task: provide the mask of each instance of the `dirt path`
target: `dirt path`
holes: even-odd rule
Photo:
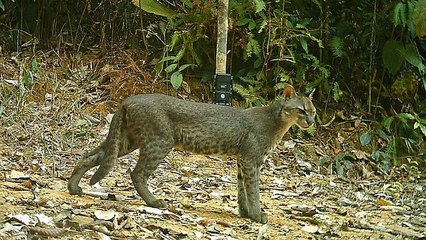
[[[92,188],[83,183],[85,191],[111,193],[109,198],[119,200],[103,200],[99,198],[87,196],[70,196],[66,189],[66,179],[75,161],[64,161],[59,175],[63,177],[55,177],[46,172],[17,171],[7,169],[2,171],[0,199],[0,221],[3,225],[0,236],[21,239],[29,235],[43,235],[67,239],[79,237],[101,239],[102,234],[118,239],[122,238],[191,239],[195,238],[212,239],[255,239],[264,232],[271,239],[303,239],[328,237],[338,239],[397,239],[421,237],[425,232],[426,215],[417,210],[414,202],[404,201],[409,195],[416,194],[416,185],[400,183],[384,184],[379,181],[368,181],[346,182],[316,173],[314,169],[309,170],[304,166],[282,160],[282,165],[275,171],[268,163],[262,171],[262,204],[269,217],[269,224],[264,226],[239,217],[237,213],[235,173],[235,161],[228,159],[223,160],[174,152],[157,171],[150,184],[156,195],[168,201],[170,205],[169,209],[163,211],[146,207],[142,200],[136,195],[128,175],[129,166],[135,165],[134,156],[127,157],[121,160],[119,165],[100,185]],[[46,232],[39,229],[34,230],[34,226],[42,226]],[[2,158],[2,164],[7,163],[9,159]],[[64,231],[48,231],[56,228]],[[25,216],[29,222],[21,220]],[[15,226],[13,231],[9,225]]]

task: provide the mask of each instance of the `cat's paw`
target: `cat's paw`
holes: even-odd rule
[[[167,208],[167,204],[164,200],[158,199],[149,203],[147,203],[147,205],[154,208],[165,209]]]
[[[250,215],[250,219],[251,219],[256,222],[263,223],[261,224],[266,224],[268,222],[267,215],[265,212],[260,212],[259,214],[255,214],[251,216]]]
[[[260,223],[265,224],[268,222],[268,218],[266,213],[265,212],[261,212],[260,217]]]
[[[73,186],[69,184],[67,187],[70,194],[73,195],[79,195],[79,196],[83,195],[83,191],[81,187],[77,186]]]
[[[239,207],[239,215],[244,218],[249,218],[248,210],[245,208],[243,208]]]

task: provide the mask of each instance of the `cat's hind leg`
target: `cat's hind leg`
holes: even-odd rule
[[[67,186],[68,190],[71,195],[82,195],[83,193],[82,189],[78,186],[84,174],[90,169],[96,166],[100,165],[101,162],[105,154],[104,147],[105,144],[103,142],[100,146],[82,158],[75,167],[68,182]]]
[[[144,200],[148,206],[158,208],[167,208],[167,203],[163,200],[155,198],[153,194],[149,190],[147,185],[147,181],[150,176],[155,170],[160,163],[167,155],[173,148],[173,144],[172,140],[166,140],[160,139],[158,140],[150,141],[144,146],[140,148],[140,155],[139,160],[135,168],[131,174],[131,178],[137,192]]]
[[[78,163],[75,167],[68,182],[67,186],[68,190],[71,195],[82,195],[83,193],[82,189],[78,186],[83,176],[86,172],[92,168],[100,165],[104,160],[105,162],[107,144],[104,141],[100,146],[96,148],[84,156]],[[120,157],[126,155],[131,152],[135,150],[135,147],[127,144],[121,144],[119,152],[117,157]],[[122,141],[126,143],[126,141]]]

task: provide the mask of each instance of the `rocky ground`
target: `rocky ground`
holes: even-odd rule
[[[159,85],[165,83],[144,80],[145,70],[138,61],[113,66],[108,65],[98,66],[99,62],[85,58],[77,62],[51,57],[39,57],[39,67],[27,56],[19,55],[18,57],[0,56],[0,206],[0,238],[5,239],[231,239],[420,239],[426,237],[426,180],[420,178],[382,173],[369,158],[368,151],[357,144],[360,135],[367,126],[362,120],[337,121],[325,126],[319,126],[315,135],[301,134],[295,129],[284,138],[280,145],[266,161],[261,173],[261,204],[269,216],[268,224],[263,225],[238,217],[236,195],[236,163],[235,159],[196,155],[173,151],[158,168],[151,180],[150,186],[155,195],[169,202],[169,209],[163,210],[147,207],[132,187],[129,173],[136,163],[137,152],[121,158],[109,176],[93,187],[87,184],[93,170],[87,174],[81,185],[87,194],[83,196],[72,196],[67,193],[66,184],[72,170],[81,155],[99,144],[107,133],[109,119],[124,88],[128,96],[134,93],[128,89],[136,89],[140,92],[158,91],[173,94]],[[317,167],[317,160],[332,159],[338,154],[345,151],[356,156],[342,178],[338,177],[332,164]],[[130,75],[136,71],[141,78],[137,81]]]

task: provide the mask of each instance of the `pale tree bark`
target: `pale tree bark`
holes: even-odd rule
[[[217,42],[216,65],[216,74],[225,74],[226,72],[227,50],[227,44],[228,22],[228,0],[218,0],[218,33]]]

